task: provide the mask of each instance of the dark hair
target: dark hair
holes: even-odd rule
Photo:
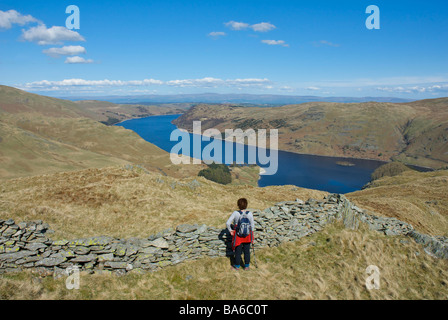
[[[247,208],[248,202],[246,198],[240,198],[239,200],[238,198],[237,204],[240,210],[243,210]]]

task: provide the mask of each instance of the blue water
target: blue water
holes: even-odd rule
[[[358,190],[370,180],[370,175],[376,168],[385,163],[380,161],[357,159],[349,159],[355,166],[340,166],[336,162],[348,159],[341,158],[309,155],[304,155],[283,151],[278,151],[278,171],[273,175],[261,175],[258,186],[263,187],[273,185],[293,185],[301,187],[337,193],[346,193]],[[174,146],[182,140],[170,141],[170,136],[173,130],[178,128],[170,122],[181,115],[167,115],[165,116],[153,116],[144,118],[128,120],[118,124],[120,126],[134,131],[147,141],[153,143],[165,151],[170,152]],[[188,150],[182,150],[182,154],[190,156],[193,155],[192,148]],[[193,134],[187,133],[183,133],[183,139],[189,136],[190,141],[193,141]],[[244,146],[245,152],[245,159],[247,159],[248,146]],[[206,146],[209,142],[202,142],[201,146],[201,150]],[[221,146],[224,154],[224,142]],[[238,144],[233,143],[234,147]],[[234,150],[234,159],[236,154]]]

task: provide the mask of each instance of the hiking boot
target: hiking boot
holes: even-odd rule
[[[244,267],[244,270],[247,271],[249,270],[249,267]]]
[[[231,267],[233,269],[231,270],[238,271],[241,269],[238,267],[236,267],[232,265]]]

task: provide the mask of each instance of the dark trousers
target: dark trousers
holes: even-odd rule
[[[241,265],[242,256],[241,258],[243,251],[244,253],[244,262],[247,267],[250,263],[250,249],[251,243],[243,243],[241,244],[235,248],[235,265],[237,266]]]

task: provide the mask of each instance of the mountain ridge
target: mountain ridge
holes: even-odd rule
[[[204,167],[200,165],[192,166],[176,166],[171,164],[169,153],[144,140],[134,132],[118,126],[106,126],[98,121],[99,114],[90,108],[86,108],[81,104],[70,101],[37,95],[6,86],[0,86],[0,162],[2,166],[0,173],[0,178],[9,178],[61,171],[82,169],[92,167],[97,168],[110,165],[137,164],[143,165],[146,169],[180,177],[194,175]]]
[[[191,131],[193,121],[201,121],[202,130],[214,127],[221,131],[228,129],[277,129],[279,133],[279,149],[296,153],[353,158],[358,158],[387,161],[396,160],[423,167],[439,168],[448,165],[448,98],[425,100],[408,103],[394,103],[376,102],[354,103],[314,102],[263,108],[234,106],[226,104],[219,105],[197,104],[172,122],[179,127]]]

